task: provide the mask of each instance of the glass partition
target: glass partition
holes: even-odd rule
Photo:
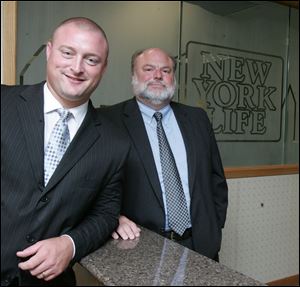
[[[32,55],[47,41],[56,25],[67,18],[78,16],[89,17],[100,25],[106,31],[110,46],[108,68],[99,86],[94,93],[92,99],[95,106],[104,105],[110,105],[133,97],[131,90],[131,55],[138,49],[157,46],[167,50],[172,54],[176,55],[178,51],[179,23],[179,13],[180,3],[175,1],[75,1],[18,1],[18,39],[17,64],[18,78],[25,65],[30,62],[30,66],[24,75],[24,83],[34,83],[45,79],[45,49],[31,62]]]
[[[297,110],[299,97],[298,68],[298,33],[296,24],[298,20],[298,11],[280,5],[264,1],[184,1],[182,5],[181,58],[181,68],[179,100],[184,103],[205,108],[211,120],[225,165],[229,166],[292,163],[298,162],[299,145],[298,140],[299,119]]]
[[[44,46],[54,27],[61,21],[68,17],[81,16],[89,17],[101,25],[107,33],[110,44],[109,66],[102,82],[93,95],[92,100],[95,106],[114,104],[132,97],[130,67],[131,55],[135,50],[148,47],[160,47],[175,55],[178,61],[177,77],[179,84],[174,100],[190,105],[202,107],[206,110],[214,129],[223,161],[224,166],[244,166],[298,163],[299,151],[299,23],[298,10],[267,1],[82,1],[78,2],[60,1],[18,1],[17,78],[21,78],[24,84],[35,83],[45,79],[45,51]]]

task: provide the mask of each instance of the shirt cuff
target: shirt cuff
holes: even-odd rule
[[[66,234],[60,236],[64,236],[67,237],[71,240],[73,247],[73,251],[72,260],[74,258],[76,249],[75,246],[75,244],[71,236],[70,236]]]

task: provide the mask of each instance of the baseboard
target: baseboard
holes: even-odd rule
[[[299,274],[297,275],[292,276],[277,280],[273,281],[267,283],[267,285],[272,286],[299,286]]]

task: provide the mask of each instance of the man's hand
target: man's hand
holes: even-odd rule
[[[121,215],[119,218],[119,225],[117,229],[117,230],[112,233],[112,237],[117,240],[120,236],[123,240],[139,238],[141,230],[134,222],[130,220],[126,217]]]
[[[59,275],[66,269],[70,262],[72,258],[73,252],[73,246],[70,238],[66,236],[61,236],[39,241],[33,245],[21,251],[17,251],[17,256],[22,258],[27,257],[31,258],[23,262],[18,265],[20,269],[30,271],[31,275],[36,277],[39,279],[43,279],[46,281],[52,280]]]

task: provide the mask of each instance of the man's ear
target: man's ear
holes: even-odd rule
[[[48,62],[48,59],[51,53],[52,49],[52,42],[50,41],[47,42],[46,51],[46,58]]]

